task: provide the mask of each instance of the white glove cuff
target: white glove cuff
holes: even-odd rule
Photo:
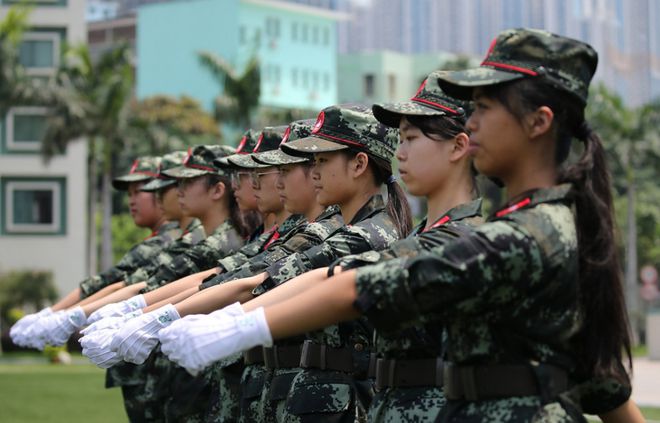
[[[37,313],[37,316],[40,317],[45,317],[50,315],[54,313],[51,307],[46,307]]]
[[[173,304],[168,304],[154,311],[154,313],[158,322],[162,327],[166,327],[173,323],[176,320],[180,319],[181,317]]]
[[[271,347],[273,343],[272,336],[265,316],[264,307],[260,307],[255,310],[244,314],[244,315],[236,317],[236,324],[239,331],[252,335],[251,338],[255,343],[255,345],[262,345],[266,347]]]
[[[215,317],[227,316],[231,316],[236,317],[241,316],[245,314],[245,312],[240,302],[236,302],[218,310],[215,311],[209,314]]]
[[[85,325],[87,321],[87,317],[83,311],[82,307],[78,306],[73,309],[69,311],[67,316],[68,320],[75,328],[79,328]]]
[[[134,296],[125,301],[129,309],[129,311],[133,311],[139,309],[141,309],[147,306],[147,304],[144,298],[144,295],[141,294]]]

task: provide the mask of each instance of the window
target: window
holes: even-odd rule
[[[47,108],[43,107],[15,107],[8,110],[6,117],[6,147],[7,151],[22,152],[39,152],[42,139],[46,130],[47,123],[46,120]]]
[[[304,89],[307,89],[309,85],[309,74],[308,70],[304,69],[302,73],[302,85]]]
[[[393,74],[389,74],[388,77],[388,90],[389,98],[392,102],[395,99],[396,95],[396,76]]]
[[[323,74],[323,87],[324,91],[328,91],[330,87],[330,77],[328,73],[327,72]]]
[[[239,29],[239,43],[242,45],[246,44],[247,40],[247,30],[245,26],[241,25]]]
[[[64,234],[64,214],[63,209],[65,202],[65,182],[63,178],[43,179],[17,178],[3,178],[2,183],[4,218],[2,224],[5,234],[33,234],[37,233]]]
[[[302,42],[306,43],[308,40],[308,33],[309,29],[307,24],[303,24],[302,27]]]
[[[275,84],[279,84],[280,83],[281,73],[280,66],[278,65],[273,65],[272,68],[273,77],[273,81]]]
[[[312,76],[312,88],[316,90],[318,90],[319,82],[319,72],[317,71],[313,71]]]
[[[292,84],[295,88],[298,84],[298,70],[297,68],[293,68],[291,71]]]
[[[364,77],[364,95],[367,97],[372,97],[374,96],[375,76],[372,74],[365,74]]]
[[[328,45],[329,45],[330,36],[330,32],[329,28],[325,27],[324,26],[323,33],[323,44],[327,46]]]
[[[55,32],[27,32],[24,35],[19,48],[19,61],[26,69],[28,75],[51,75],[59,65],[60,51],[60,34]]]
[[[298,38],[298,24],[297,22],[293,22],[291,26],[291,37],[293,41],[296,41]]]
[[[266,35],[271,38],[275,38],[279,37],[280,33],[280,22],[278,18],[274,18],[270,17],[266,19]]]
[[[312,30],[312,43],[314,44],[318,44],[319,42],[319,28],[316,26],[314,26]]]

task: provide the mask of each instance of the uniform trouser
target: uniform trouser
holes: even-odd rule
[[[220,363],[216,363],[208,370],[206,375],[211,381],[211,385],[212,389],[210,394],[209,409],[204,419],[205,422],[236,422],[239,418],[239,405],[241,389],[241,376],[244,370],[244,366],[242,360],[229,365],[224,365]]]
[[[283,422],[299,423],[316,422],[367,422],[367,412],[373,396],[373,386],[371,381],[355,379],[351,374],[338,371],[332,371],[316,369],[304,369],[294,377],[292,385],[287,396],[282,418]]]
[[[413,421],[419,423],[430,423],[435,422],[442,410],[446,402],[441,387],[428,387],[390,387],[377,391],[369,409],[369,422],[376,423],[392,423]]]
[[[543,404],[539,396],[521,396],[500,399],[476,401],[458,400],[448,400],[437,421],[443,423],[484,423],[496,421],[503,423],[586,423],[586,419],[571,403],[560,398]]]
[[[272,371],[268,370],[264,365],[255,363],[246,365],[241,378],[240,413],[240,421],[246,423],[259,423],[261,422],[270,423],[275,421],[275,417],[271,411],[265,408],[267,404],[266,395],[269,389],[272,375]]]

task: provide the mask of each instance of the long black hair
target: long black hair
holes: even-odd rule
[[[559,167],[559,182],[572,182],[576,213],[579,260],[579,301],[584,317],[581,330],[574,338],[574,345],[578,359],[578,367],[595,376],[612,376],[629,385],[630,379],[622,365],[623,355],[627,355],[628,369],[632,369],[630,330],[624,297],[622,272],[616,239],[610,174],[606,161],[606,154],[599,136],[589,127],[584,116],[584,104],[569,93],[555,88],[543,79],[526,79],[484,89],[484,95],[502,103],[519,121],[526,114],[543,106],[549,107],[554,113],[553,129],[556,136],[555,164]],[[573,138],[583,142],[582,154],[575,162],[562,166],[569,155]]]
[[[230,221],[237,231],[242,237],[247,237],[254,229],[252,226],[253,222],[244,219],[243,213],[241,212],[234,195],[232,185],[229,177],[224,175],[208,174],[206,177],[206,185],[208,190],[220,182],[224,183],[225,189],[226,204],[230,214]]]
[[[349,160],[353,158],[360,152],[364,152],[368,156],[369,160],[368,166],[372,171],[376,185],[380,186],[386,184],[388,195],[388,199],[386,207],[386,212],[394,222],[397,234],[401,238],[407,236],[412,229],[412,214],[408,200],[403,190],[397,181],[393,177],[391,162],[377,157],[364,150],[351,149],[341,150]]]

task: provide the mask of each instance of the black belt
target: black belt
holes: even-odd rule
[[[352,348],[336,348],[306,340],[303,344],[300,363],[300,367],[305,368],[314,368],[324,370],[331,370],[352,373],[355,371]]]
[[[260,364],[264,363],[264,359],[263,348],[259,346],[250,349],[244,352],[243,355],[244,364],[247,365],[256,364]]]
[[[390,387],[411,387],[432,386],[443,387],[443,369],[444,363],[441,358],[432,358],[430,359],[377,359],[375,366],[376,387],[379,389]]]
[[[554,396],[568,389],[568,380],[567,373],[562,369],[548,364],[506,365],[495,364],[491,365],[467,366],[459,366],[452,363],[444,363],[444,392],[446,397],[451,400],[467,400],[472,401],[519,396]]]
[[[301,367],[300,366],[302,351],[302,345],[284,346],[275,345],[270,348],[263,348],[263,360],[266,368],[270,369],[293,368]]]

